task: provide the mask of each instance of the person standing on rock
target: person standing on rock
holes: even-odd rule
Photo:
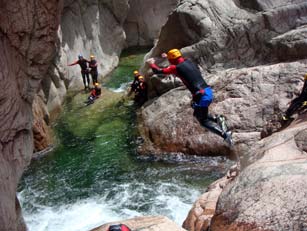
[[[149,59],[148,58],[147,62],[150,66],[154,74],[164,74],[166,75],[173,74],[179,77],[192,94],[193,98],[191,104],[191,105],[194,110],[194,115],[200,123],[200,124],[216,134],[220,136],[230,145],[232,145],[232,133],[228,130],[225,122],[225,118],[222,116],[212,117],[208,112],[208,106],[212,103],[213,97],[213,93],[211,88],[202,77],[201,73],[197,66],[194,63],[187,59],[183,58],[181,52],[177,49],[173,49],[167,52],[167,57],[171,65],[165,68],[161,68],[156,65],[154,57]]]
[[[144,104],[147,100],[147,86],[145,80],[143,76],[140,76],[138,77],[139,83],[135,90],[135,99],[134,99],[136,103],[140,106]]]
[[[138,70],[136,70],[132,73],[134,74],[134,79],[130,87],[130,91],[129,91],[128,95],[130,95],[134,92],[135,92],[137,88],[139,85],[139,78],[141,75]]]
[[[285,113],[282,117],[283,120],[286,121],[292,118],[290,117],[302,106],[307,106],[307,74],[305,74],[304,79],[304,84],[301,93],[297,98],[293,99],[289,107]]]
[[[83,58],[83,57],[80,53],[78,56],[78,60],[70,64],[67,65],[69,66],[73,66],[77,64],[79,64],[79,65],[81,69],[81,73],[84,85],[85,90],[89,88],[89,82],[90,84],[89,77],[89,72],[88,65],[89,61]]]
[[[97,82],[98,76],[98,64],[96,60],[94,55],[91,55],[90,58],[89,66],[91,69],[90,68],[90,73],[92,78],[92,82],[94,86],[98,81]]]

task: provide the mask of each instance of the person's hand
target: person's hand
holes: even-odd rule
[[[161,56],[163,58],[167,58],[167,54],[166,53],[162,53]]]
[[[150,58],[146,60],[146,64],[147,63],[150,65],[155,63],[155,59],[154,58]]]
[[[190,104],[193,109],[195,109],[197,105],[195,101],[192,100]]]

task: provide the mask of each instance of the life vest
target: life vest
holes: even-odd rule
[[[97,96],[101,95],[101,88],[99,87],[97,88],[95,88],[96,94]]]
[[[86,71],[88,67],[87,62],[88,61],[84,59],[80,59],[79,61],[78,59],[78,63],[80,66],[82,71]]]
[[[195,64],[189,60],[184,60],[184,62],[182,62],[176,65],[176,70],[178,74],[178,75],[186,86],[191,92],[193,94],[200,90],[208,87],[208,85],[203,78],[200,71],[199,70]]]
[[[96,65],[97,63],[97,61],[96,60],[92,60],[89,62],[89,66],[91,69],[91,73],[98,73],[98,69]]]
[[[131,229],[125,225],[123,224],[117,224],[115,225],[110,225],[109,229],[107,230],[110,231],[131,231]]]

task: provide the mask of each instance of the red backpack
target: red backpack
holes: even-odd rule
[[[130,228],[123,224],[118,224],[114,225],[110,225],[108,231],[132,231]]]

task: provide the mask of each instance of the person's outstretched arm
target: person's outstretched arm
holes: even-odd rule
[[[175,74],[175,75],[177,74],[176,67],[175,65],[171,65],[165,68],[160,68],[160,67],[156,65],[155,61],[152,57],[151,59],[148,59],[147,62],[148,63],[155,74],[167,74],[165,75],[171,74]]]
[[[68,66],[72,66],[78,64],[78,60],[70,64],[68,64]]]

